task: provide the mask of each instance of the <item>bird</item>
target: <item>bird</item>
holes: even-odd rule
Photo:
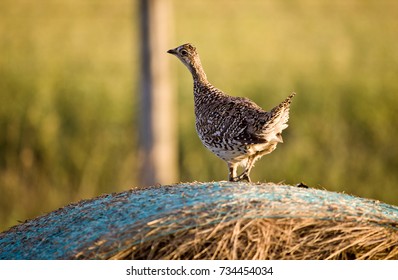
[[[208,80],[200,60],[196,47],[190,43],[186,43],[175,48],[168,50],[167,53],[174,55],[186,66],[192,75],[193,81],[194,109],[196,130],[199,137],[204,146],[217,156],[226,162],[228,166],[228,180],[232,182],[246,181],[251,183],[250,174],[255,162],[263,156],[274,151],[278,143],[283,143],[282,131],[288,127],[289,113],[291,100],[295,95],[294,91],[284,101],[270,110],[266,111],[249,99],[245,97],[230,96],[212,85]],[[242,174],[237,175],[239,166],[244,166]]]

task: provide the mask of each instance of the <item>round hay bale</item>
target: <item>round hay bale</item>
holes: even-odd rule
[[[191,183],[131,190],[125,192],[110,194],[68,205],[55,211],[15,226],[0,234],[0,259],[398,259],[398,208],[381,202],[323,190],[299,188],[287,185],[220,182]]]

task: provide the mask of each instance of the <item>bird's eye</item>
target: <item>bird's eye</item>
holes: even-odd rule
[[[189,53],[185,50],[182,50],[181,53],[183,56],[189,55],[187,54]]]

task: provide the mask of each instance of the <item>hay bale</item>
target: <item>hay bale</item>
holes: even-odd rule
[[[286,185],[219,182],[210,183],[192,183],[132,190],[120,193],[110,194],[72,204],[45,215],[16,226],[0,234],[0,259],[398,259],[398,208],[381,202],[323,190],[298,188]]]

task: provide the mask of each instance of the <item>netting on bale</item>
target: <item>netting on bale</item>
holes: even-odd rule
[[[72,204],[45,215],[16,226],[0,234],[0,259],[398,259],[398,207],[372,200],[355,197],[350,195],[314,189],[305,189],[287,185],[219,182],[191,183],[131,190],[125,192],[106,195]]]

